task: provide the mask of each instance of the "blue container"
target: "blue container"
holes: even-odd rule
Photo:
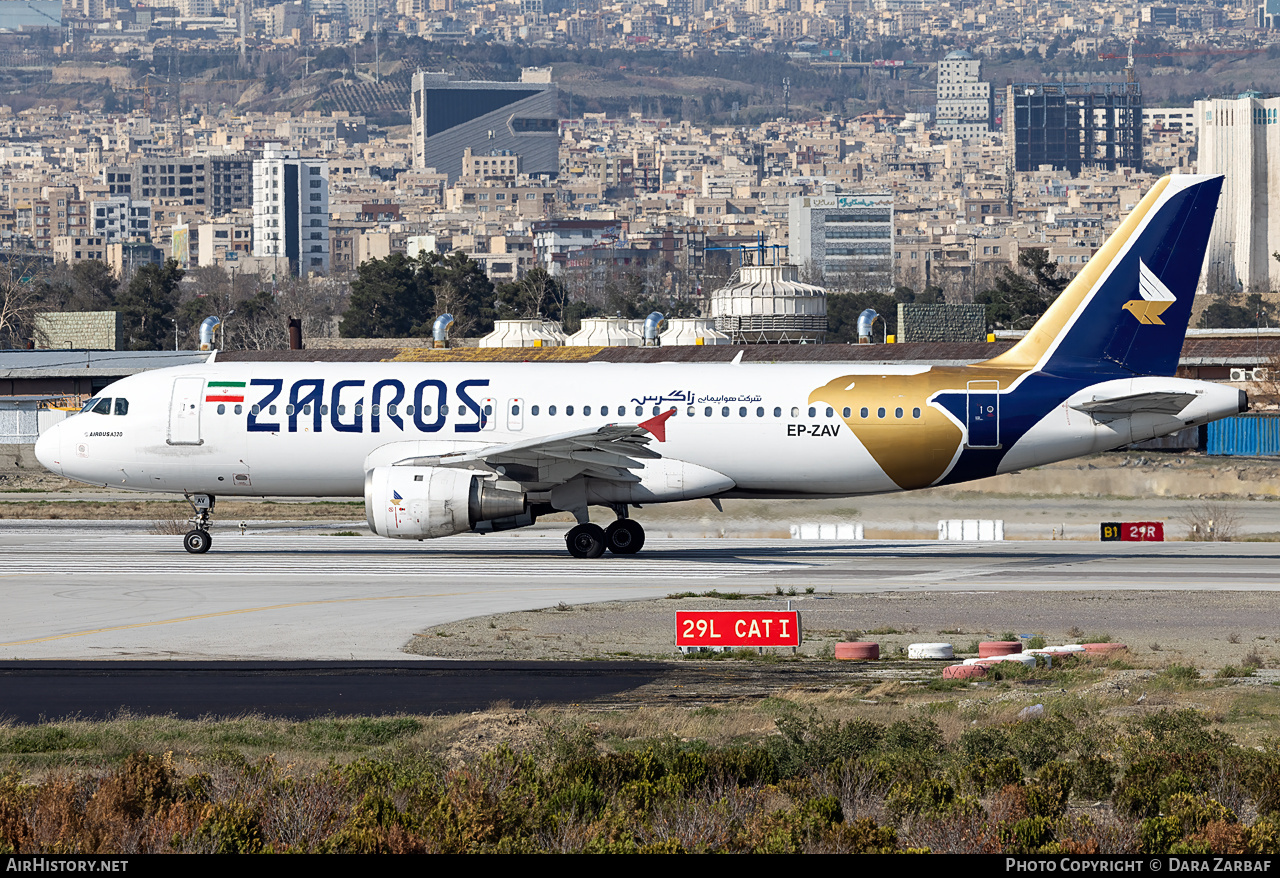
[[[1261,456],[1280,456],[1280,415],[1268,414],[1246,414],[1225,418],[1208,424],[1206,450],[1211,455]]]

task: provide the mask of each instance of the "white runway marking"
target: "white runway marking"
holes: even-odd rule
[[[487,537],[421,545],[368,539],[302,535],[289,537],[216,534],[213,549],[204,556],[189,556],[181,547],[179,537],[126,535],[82,537],[70,541],[65,552],[51,554],[46,545],[0,547],[0,578],[58,573],[63,576],[130,577],[209,573],[221,576],[315,577],[319,576],[445,578],[453,579],[470,577],[577,578],[623,575],[629,578],[701,579],[792,571],[810,566],[796,561],[776,562],[743,560],[731,545],[719,550],[707,540],[666,540],[661,543],[661,555],[609,556],[594,560],[578,560],[565,556],[561,539]],[[347,541],[361,540],[362,546],[345,545]]]

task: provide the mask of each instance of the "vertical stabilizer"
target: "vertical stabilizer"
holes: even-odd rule
[[[1222,176],[1181,175],[1161,178],[1023,339],[1010,350],[988,361],[988,365],[1052,371],[1086,371],[1173,376],[1182,347],[1222,184]]]

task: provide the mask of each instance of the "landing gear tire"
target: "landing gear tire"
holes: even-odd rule
[[[210,535],[207,531],[197,529],[188,532],[184,538],[183,544],[186,551],[192,554],[202,554],[207,552],[211,546],[212,540]]]
[[[566,535],[566,542],[569,553],[576,558],[599,558],[604,552],[606,548],[606,540],[605,531],[597,525],[586,523],[575,526]]]
[[[638,522],[628,519],[619,519],[609,525],[604,534],[607,547],[612,553],[620,555],[629,555],[636,554],[643,547],[645,540],[645,533],[643,528]]]

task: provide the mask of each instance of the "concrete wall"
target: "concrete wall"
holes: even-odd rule
[[[123,338],[122,315],[116,311],[95,311],[91,312],[47,312],[36,315],[35,326],[36,346],[40,349],[62,349],[121,350],[120,344]]]
[[[897,342],[980,342],[986,340],[985,306],[978,304],[944,305],[928,304],[898,304]]]

